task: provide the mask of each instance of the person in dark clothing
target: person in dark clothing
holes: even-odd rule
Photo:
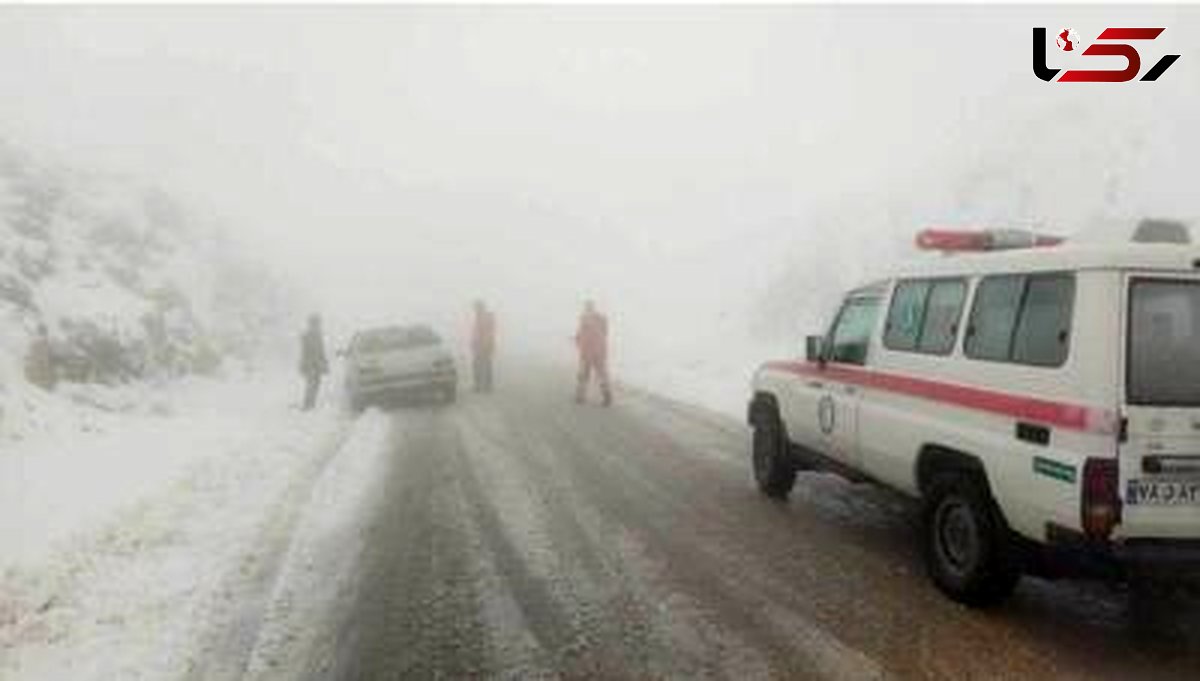
[[[48,330],[45,324],[39,324],[36,335],[29,347],[25,360],[25,376],[29,382],[46,390],[53,390],[58,380],[58,372],[56,364],[56,358],[53,351]]]
[[[493,371],[495,344],[496,324],[494,314],[481,299],[474,302],[474,319],[471,344],[473,363],[473,370],[474,388],[476,392],[493,392]]]
[[[311,410],[315,405],[322,378],[328,371],[328,363],[325,350],[320,317],[315,314],[309,317],[307,330],[301,335],[301,354],[299,367],[301,375],[305,378],[305,391],[303,405],[305,411]]]
[[[575,340],[579,353],[579,366],[575,399],[578,404],[585,401],[587,388],[592,375],[596,376],[600,389],[604,406],[611,406],[612,398],[608,372],[608,319],[596,310],[592,300],[585,303],[584,310],[579,320]]]

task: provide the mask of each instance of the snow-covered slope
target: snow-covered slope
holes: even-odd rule
[[[53,413],[81,401],[114,408],[130,400],[119,395],[149,381],[161,381],[188,374],[216,372],[231,360],[255,356],[289,310],[283,289],[236,254],[213,225],[194,217],[164,193],[121,178],[89,174],[47,163],[0,139],[0,436],[14,436],[53,419]],[[23,371],[26,356],[41,324],[47,327],[60,385],[53,393],[30,386]]]

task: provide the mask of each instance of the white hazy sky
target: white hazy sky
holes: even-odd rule
[[[68,161],[150,179],[229,220],[240,238],[313,292],[322,305],[355,317],[385,317],[393,311],[455,318],[477,293],[535,328],[550,315],[569,318],[582,295],[594,295],[611,307],[640,305],[647,315],[708,300],[723,290],[763,285],[735,279],[753,266],[713,270],[713,249],[735,260],[762,255],[740,244],[777,238],[764,232],[773,224],[804,224],[805,217],[902,199],[934,217],[962,176],[996,164],[1037,168],[1024,180],[1051,189],[1060,180],[1091,202],[1110,180],[1089,149],[1131,163],[1136,207],[1194,209],[1179,178],[1195,176],[1200,90],[1200,8],[1034,7],[553,7],[549,8],[359,7],[9,7],[0,8],[0,134]],[[1030,71],[1030,27],[1073,27],[1086,39],[1109,25],[1164,25],[1169,31],[1143,53],[1185,55],[1157,84],[1048,86]],[[1086,122],[1086,137],[1071,137],[1060,147],[1035,131],[1046,121],[1070,131],[1072,116]],[[1024,207],[1054,211],[1053,192],[1029,199]]]

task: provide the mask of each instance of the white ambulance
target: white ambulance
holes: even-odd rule
[[[924,552],[931,579],[951,598],[975,606],[995,605],[1009,595],[1023,572],[1051,576],[1097,573],[1118,578],[1200,571],[1200,249],[1190,245],[1131,243],[1083,247],[1023,233],[927,231],[917,241],[922,246],[956,253],[927,260],[846,295],[826,334],[806,338],[805,359],[767,362],[755,374],[749,412],[754,480],[766,496],[786,498],[800,469],[817,468],[883,484],[922,499]]]

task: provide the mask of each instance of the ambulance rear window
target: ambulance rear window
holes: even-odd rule
[[[1200,281],[1179,281],[1142,279],[1133,281],[1130,291],[1127,400],[1132,404],[1170,406],[1200,406]]]

